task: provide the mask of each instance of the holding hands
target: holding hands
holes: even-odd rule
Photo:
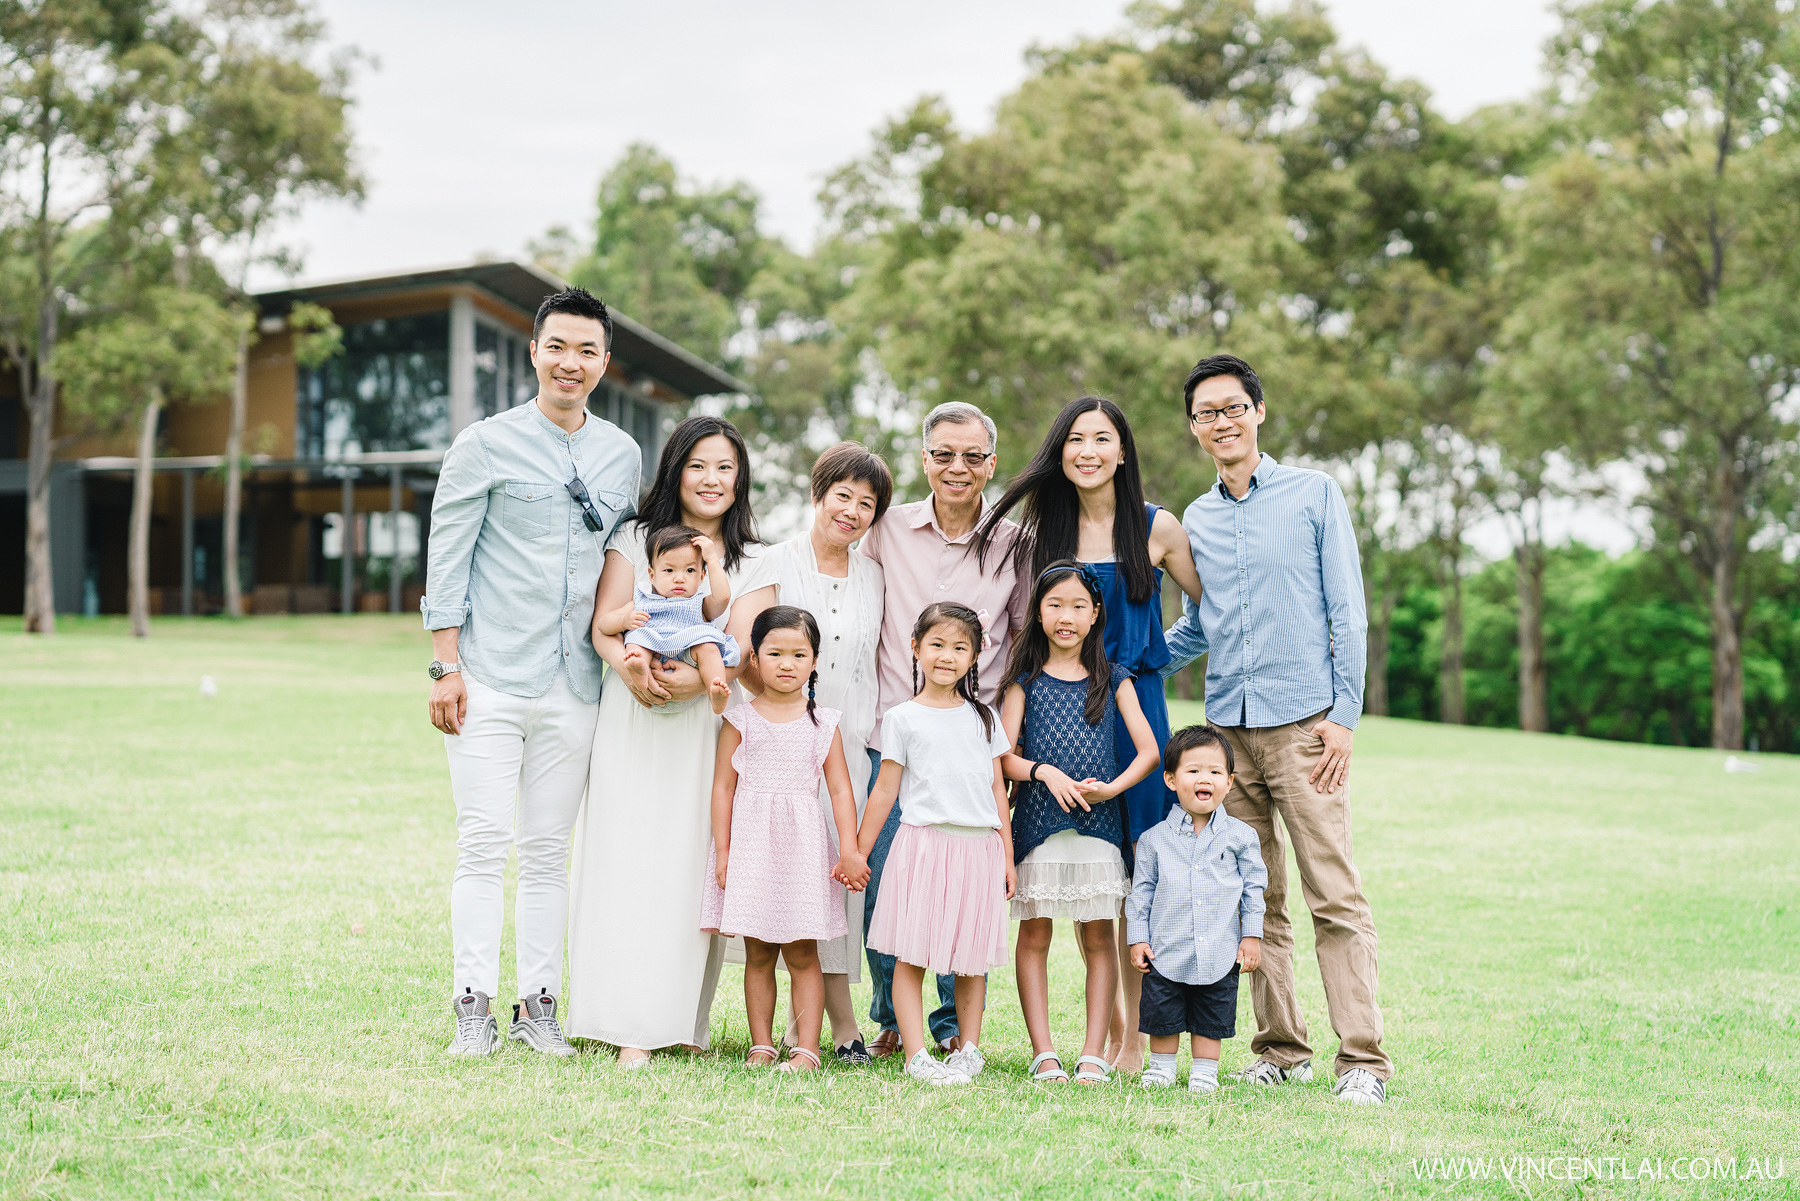
[[[871,874],[865,858],[852,847],[846,846],[842,851],[836,864],[830,873],[831,877],[853,892],[859,892],[865,889]]]

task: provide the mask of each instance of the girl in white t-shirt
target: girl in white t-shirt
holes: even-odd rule
[[[901,806],[901,824],[890,849],[868,938],[869,947],[896,957],[892,999],[911,1075],[930,1084],[968,1084],[986,1062],[979,1049],[987,970],[1008,962],[1008,901],[1015,887],[1009,814],[998,762],[1011,746],[998,717],[978,699],[977,665],[984,636],[977,613],[958,603],[928,605],[916,620],[912,640],[916,697],[891,708],[881,718],[882,763],[860,827],[859,849],[865,860],[897,798]],[[941,1063],[932,1057],[925,1045],[922,987],[926,972],[956,975],[955,998],[962,1046]]]

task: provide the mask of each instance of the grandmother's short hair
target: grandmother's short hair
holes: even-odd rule
[[[848,479],[866,484],[875,494],[876,508],[874,520],[879,521],[889,507],[893,492],[893,477],[885,461],[857,441],[843,441],[827,449],[816,460],[811,473],[811,496],[815,504],[820,502],[831,487]]]

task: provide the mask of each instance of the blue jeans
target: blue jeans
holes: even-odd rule
[[[868,858],[870,877],[865,893],[863,927],[866,958],[870,969],[872,992],[869,1018],[884,1031],[897,1031],[897,1021],[891,1001],[896,958],[867,947],[867,935],[871,924],[881,874],[900,823],[900,810],[897,803],[891,810]],[[929,1016],[927,1023],[932,1038],[940,1045],[957,1036],[959,1031],[954,998],[955,975],[937,975],[937,987],[940,1004]],[[868,750],[871,766],[869,789],[872,794],[881,763],[879,752]]]

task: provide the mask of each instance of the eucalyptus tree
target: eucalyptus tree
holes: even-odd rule
[[[1776,533],[1786,512],[1797,447],[1796,388],[1800,373],[1800,135],[1795,90],[1800,74],[1800,20],[1789,0],[1658,0],[1595,0],[1567,5],[1550,54],[1558,86],[1587,140],[1533,180],[1539,196],[1536,252],[1545,278],[1531,309],[1546,332],[1537,350],[1556,365],[1561,389],[1600,397],[1624,431],[1660,541],[1676,550],[1707,598],[1712,644],[1712,737],[1715,747],[1739,748],[1744,740],[1743,624],[1749,603],[1744,569],[1750,548]]]
[[[80,253],[77,228],[147,182],[156,134],[170,117],[167,84],[189,33],[154,0],[6,0],[0,4],[0,219],[9,260],[0,294],[0,339],[18,378],[29,424],[24,620],[27,632],[53,633],[56,625],[50,549],[50,485],[58,395],[54,361],[68,312],[102,263]]]

